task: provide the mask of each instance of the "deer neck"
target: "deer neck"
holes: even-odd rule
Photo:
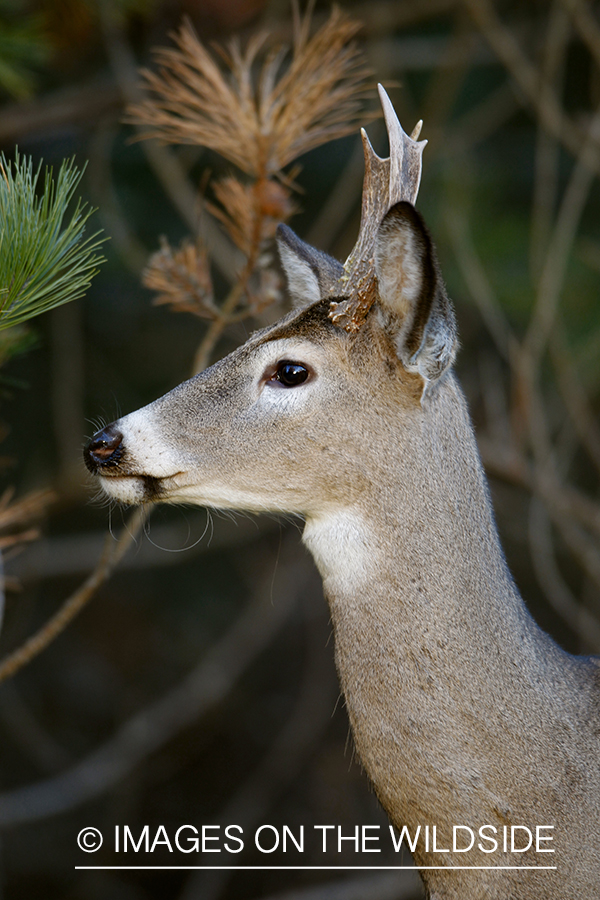
[[[304,538],[321,572],[334,626],[337,665],[359,755],[389,816],[398,826],[443,822],[484,825],[530,818],[531,810],[523,809],[523,776],[532,769],[523,728],[539,732],[549,705],[549,673],[552,669],[554,714],[568,706],[569,686],[557,671],[562,653],[530,618],[508,572],[494,523],[488,492],[464,401],[455,380],[449,379],[430,428],[424,420],[417,440],[406,448],[402,459],[358,506],[307,520]]]

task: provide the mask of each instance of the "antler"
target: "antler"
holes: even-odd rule
[[[375,238],[383,217],[395,203],[404,200],[414,204],[417,196],[421,175],[422,153],[427,141],[417,141],[422,127],[422,120],[417,124],[410,137],[403,131],[390,100],[384,88],[379,84],[378,89],[387,128],[391,156],[382,160],[374,151],[365,130],[361,129],[365,159],[360,230],[355,246],[344,264],[344,273],[331,291],[346,299],[331,303],[330,317],[335,324],[350,332],[357,332],[376,297],[376,278],[374,268]]]

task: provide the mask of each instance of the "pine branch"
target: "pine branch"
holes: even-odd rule
[[[34,173],[32,160],[22,156],[16,151],[14,164],[0,155],[0,330],[19,324],[47,310],[83,296],[104,258],[95,252],[106,238],[99,238],[99,231],[84,239],[85,226],[94,210],[78,199],[70,220],[66,218],[68,208],[83,174],[70,159],[63,161],[55,181],[51,169],[45,171],[43,190],[38,192],[41,164]]]
[[[165,143],[196,144],[210,148],[240,169],[211,184],[214,202],[204,199],[205,209],[218,220],[245,259],[226,298],[220,303],[203,285],[210,282],[209,255],[199,253],[200,244],[183,243],[177,252],[166,245],[151,258],[143,283],[160,294],[156,302],[170,304],[172,308],[213,319],[197,352],[194,371],[204,367],[224,330],[233,323],[253,317],[282,298],[280,275],[273,264],[272,243],[278,223],[287,221],[296,210],[293,195],[298,168],[288,169],[300,156],[326,142],[354,132],[363,115],[363,101],[370,93],[370,68],[355,38],[361,26],[336,7],[321,28],[311,34],[312,2],[303,16],[295,9],[293,47],[276,47],[266,31],[251,37],[244,46],[235,36],[225,47],[206,48],[187,21],[174,37],[175,46],[156,50],[157,71],[142,70],[146,91],[143,100],[128,107],[126,121],[140,128],[139,138],[153,137]]]
[[[362,114],[362,102],[370,93],[370,71],[359,48],[352,39],[361,26],[335,7],[329,19],[312,37],[308,37],[309,15],[296,23],[294,44],[290,54],[286,48],[264,49],[269,35],[261,33],[253,37],[243,50],[236,38],[218,51],[224,64],[224,71],[200,41],[189,23],[185,23],[175,37],[176,47],[159,49],[155,54],[159,72],[144,70],[143,74],[149,93],[144,100],[129,107],[127,121],[148,128],[142,137],[155,137],[167,143],[192,143],[212,148],[252,177],[259,178],[277,176],[285,166],[304,153],[328,141],[354,132]]]

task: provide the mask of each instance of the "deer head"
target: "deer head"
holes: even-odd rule
[[[148,406],[119,420],[94,436],[85,451],[85,462],[111,496],[128,503],[155,500],[197,503],[231,508],[284,510],[310,516],[323,507],[357,494],[366,439],[389,443],[390,431],[384,425],[390,406],[420,415],[453,361],[457,345],[455,319],[439,271],[434,248],[423,221],[413,206],[419,188],[423,142],[417,142],[420,123],[409,138],[402,129],[384,89],[379,87],[389,138],[390,156],[383,160],[374,152],[364,130],[365,173],[360,231],[356,244],[344,265],[304,243],[287,226],[279,226],[278,247],[296,310],[275,325],[254,335],[245,345],[220,362]],[[359,433],[350,425],[362,421]]]

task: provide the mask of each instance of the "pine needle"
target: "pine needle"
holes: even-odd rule
[[[354,132],[359,121],[363,100],[369,93],[368,80],[370,73],[360,49],[352,39],[361,26],[335,7],[328,21],[309,38],[309,16],[297,20],[291,54],[284,48],[266,49],[268,34],[261,33],[250,40],[244,50],[236,38],[219,51],[225,72],[200,41],[189,22],[185,22],[175,37],[176,47],[156,50],[159,72],[144,70],[142,74],[149,92],[148,98],[129,107],[127,122],[148,128],[141,137],[154,137],[166,143],[189,143],[210,147],[254,178],[272,177],[299,156],[328,141]]]
[[[99,231],[84,240],[85,225],[93,211],[78,199],[70,219],[66,220],[67,211],[83,173],[75,165],[73,160],[63,161],[55,181],[50,170],[46,169],[42,191],[37,190],[42,164],[34,172],[32,160],[22,156],[16,151],[14,165],[0,154],[0,330],[21,323],[49,309],[83,296],[104,258],[94,252],[106,238],[99,238]]]
[[[212,285],[208,260],[205,248],[200,244],[185,239],[178,250],[174,251],[164,236],[161,240],[161,249],[152,255],[142,276],[142,283],[146,287],[159,293],[154,301],[155,305],[170,305],[173,311],[192,313],[203,318],[215,319],[219,317],[219,310],[214,306]]]
[[[253,246],[260,245],[274,237],[278,223],[289,220],[296,208],[292,201],[289,189],[274,179],[262,179],[249,184],[244,184],[231,175],[213,184],[213,190],[220,207],[207,202],[207,208],[224,226],[232,240],[248,259],[251,255]]]

